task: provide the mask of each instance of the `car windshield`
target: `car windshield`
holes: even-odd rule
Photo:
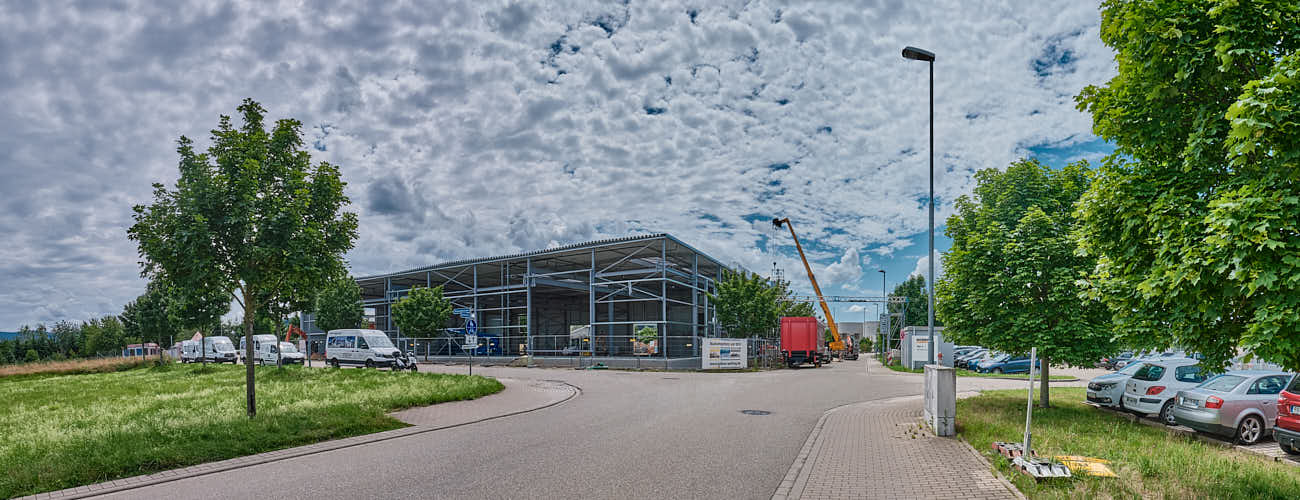
[[[1133,363],[1127,365],[1122,369],[1117,372],[1118,373],[1132,376],[1144,365]]]
[[[1006,361],[1011,358],[1010,357],[1009,355],[999,355],[993,358],[992,357],[992,361],[997,362],[1001,362]]]
[[[214,351],[224,352],[227,351],[234,351],[234,347],[232,341],[226,338],[220,338],[214,339],[211,342]]]
[[[291,353],[298,352],[296,348],[292,343],[286,342],[280,342],[279,345],[282,353]]]
[[[1197,388],[1221,392],[1229,392],[1233,390],[1244,381],[1246,377],[1234,375],[1219,375],[1200,384]]]
[[[390,348],[394,346],[386,335],[365,335],[364,338],[371,348]]]

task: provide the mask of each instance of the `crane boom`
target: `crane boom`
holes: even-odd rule
[[[787,227],[794,241],[811,282],[819,303],[825,315],[833,337],[830,347],[832,351],[843,351],[845,346],[832,315],[829,307],[820,289],[817,281],[790,222],[789,218],[780,219],[774,218],[773,221],[774,226],[779,227],[783,224]]]

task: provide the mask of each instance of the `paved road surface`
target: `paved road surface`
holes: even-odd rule
[[[117,494],[120,498],[248,498],[258,496],[319,499],[381,496],[400,498],[525,498],[548,497],[589,498],[770,498],[816,423],[826,410],[847,404],[921,393],[922,377],[879,370],[866,373],[867,360],[835,363],[824,368],[753,373],[699,373],[590,371],[496,367],[475,367],[475,374],[514,378],[560,380],[581,388],[581,395],[561,405],[515,416],[167,483]],[[959,378],[959,390],[1024,387],[1024,382]],[[465,366],[422,366],[422,370],[464,373]],[[746,415],[741,410],[763,410],[769,415]]]

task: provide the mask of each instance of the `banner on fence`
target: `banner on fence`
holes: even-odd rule
[[[702,369],[742,369],[747,368],[747,340],[741,339],[705,338],[702,345]]]

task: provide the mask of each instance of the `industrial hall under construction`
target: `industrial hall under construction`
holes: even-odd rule
[[[700,355],[700,338],[718,336],[715,307],[708,301],[727,266],[670,235],[660,233],[582,243],[512,255],[455,261],[393,273],[357,278],[365,308],[375,327],[402,342],[419,356],[461,358],[469,354],[492,357],[585,358],[661,359],[685,366]],[[417,339],[401,333],[391,318],[390,307],[416,287],[440,287],[455,308],[471,309],[478,326],[479,346],[463,346],[461,331],[467,320],[453,314],[443,335]],[[308,314],[302,323],[306,332],[321,334]]]

